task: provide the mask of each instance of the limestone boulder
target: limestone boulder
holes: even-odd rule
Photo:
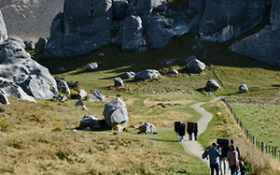
[[[129,71],[131,72],[126,72],[126,76],[129,80],[130,79],[135,77],[135,72]]]
[[[35,52],[38,53],[43,53],[44,51],[44,49],[47,44],[48,40],[46,38],[42,37],[40,37],[35,45]]]
[[[161,75],[160,74],[158,70],[150,69],[145,69],[147,70],[143,70],[139,72],[137,72],[134,78],[136,80],[143,80],[157,78]]]
[[[11,81],[0,77],[0,90],[2,94],[5,94],[5,96],[13,96],[19,99],[28,101],[37,103],[36,102],[36,100],[31,96],[30,96],[24,92],[22,88],[13,82]]]
[[[87,115],[85,115],[80,123],[79,127],[78,127],[79,129],[84,130],[88,127],[91,129],[89,130],[94,130],[102,128],[101,127],[100,120],[97,118],[93,116]]]
[[[58,91],[62,93],[67,95],[68,97],[70,94],[70,89],[66,81],[60,79],[56,79],[56,80]]]
[[[29,41],[24,41],[25,47],[25,49],[35,50],[35,43],[34,45],[33,41],[27,40]]]
[[[186,65],[186,69],[191,73],[199,73],[205,70],[206,67],[204,63],[196,59],[190,62]]]
[[[243,84],[239,86],[239,91],[240,93],[244,93],[248,92],[248,88],[246,84]]]
[[[5,41],[8,37],[7,31],[3,16],[1,10],[0,11],[0,44]]]
[[[86,67],[88,71],[93,71],[97,69],[98,68],[98,64],[94,62],[89,64],[88,63],[87,67]]]
[[[122,50],[125,51],[134,51],[138,48],[142,41],[142,31],[143,33],[142,21],[140,17],[138,16],[132,16],[134,15],[127,17],[126,18],[124,21],[122,44]]]
[[[220,85],[214,80],[212,79],[208,81],[207,81],[206,85],[206,89],[209,91],[216,91],[221,89]]]
[[[116,98],[109,102],[110,103],[105,104],[105,107],[103,111],[103,114],[105,118],[106,123],[108,126],[113,128],[113,127],[117,126],[124,127],[128,124],[129,120],[126,104],[119,98]]]
[[[105,98],[103,94],[99,91],[95,90],[93,94],[90,94],[89,102],[90,101],[96,102],[101,101],[105,101]]]
[[[190,23],[191,29],[197,29],[197,31],[200,35],[201,39],[210,41],[223,43],[239,36],[255,26],[263,20],[266,10],[266,6],[265,1],[261,0],[257,0],[253,1],[249,0],[237,1],[225,0],[191,0],[190,3],[191,10],[197,10],[195,14],[197,14]]]
[[[6,105],[10,104],[10,103],[6,95],[1,93],[0,96],[0,103],[2,104],[6,104]]]
[[[114,77],[114,85],[115,87],[119,87],[123,85],[123,81],[120,77],[116,77],[115,79]]]
[[[186,65],[191,62],[198,59],[197,58],[195,55],[192,55],[188,57],[186,61],[185,60]]]
[[[167,9],[167,5],[165,1],[163,0],[130,0],[129,3],[129,7],[126,13],[128,14],[126,15],[134,15],[141,16],[141,17],[145,15],[149,15],[153,13],[156,13],[165,14],[165,12]]]
[[[118,19],[122,19],[126,17],[126,12],[129,6],[128,1],[126,0],[114,0],[112,1],[113,3],[113,14],[114,18]]]
[[[82,89],[78,92],[78,96],[80,100],[82,100],[87,96],[87,92],[83,89]]]
[[[178,70],[174,69],[170,69],[169,73],[172,74],[179,74]]]
[[[139,130],[140,128],[140,133],[145,133],[148,134],[146,133],[156,134],[156,130],[155,126],[151,123],[145,123],[144,125],[140,126]]]
[[[5,40],[1,45],[0,43],[0,63],[9,58],[13,58],[15,57],[21,59],[31,58],[30,57],[30,56],[25,50],[25,45],[22,39],[18,37],[14,36],[10,36],[9,38]]]

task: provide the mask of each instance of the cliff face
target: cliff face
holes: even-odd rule
[[[40,36],[46,37],[50,36],[50,29],[51,23],[56,14],[63,10],[64,0],[0,0],[0,8],[3,14],[7,29],[10,35],[14,35],[22,37],[24,39],[31,39],[37,41]]]
[[[239,54],[245,55],[253,58],[262,62],[276,66],[280,66],[280,39],[279,41],[280,35],[280,1],[274,1],[272,5],[272,11],[271,9],[270,19],[271,25],[266,26],[266,27],[257,33],[247,37],[242,40],[235,43],[229,47],[230,50]]]
[[[0,11],[0,43],[7,39],[7,32],[5,23],[3,17],[1,10]]]

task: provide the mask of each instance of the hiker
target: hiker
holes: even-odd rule
[[[241,175],[246,175],[247,170],[245,164],[244,166],[244,162],[242,161],[240,161],[240,167]]]
[[[221,156],[221,148],[220,146],[218,150],[219,143],[218,145],[215,141],[212,145],[212,147],[210,147],[208,152],[205,154],[209,155],[211,172],[211,175],[214,175],[214,170],[216,171],[216,175],[219,175],[219,170],[218,157]]]
[[[239,149],[239,147],[238,146],[234,144],[234,140],[232,138],[230,141],[231,145],[234,145],[236,148],[236,150],[238,154],[238,159],[240,162],[241,158],[241,155]]]
[[[230,150],[228,154],[228,155],[227,159],[228,157],[229,166],[231,171],[231,175],[239,175],[240,170],[238,156],[238,152],[236,150],[236,146],[234,145],[230,145]]]
[[[192,140],[192,136],[194,125],[194,123],[192,122],[188,122],[187,125],[187,131],[189,135],[189,140]]]
[[[194,123],[193,131],[194,133],[194,137],[197,142],[198,134],[198,124],[196,123]]]
[[[220,156],[219,159],[219,166],[221,173],[221,175],[222,175],[223,170],[225,175],[226,173],[226,157],[224,157]],[[223,163],[223,167],[222,165]]]

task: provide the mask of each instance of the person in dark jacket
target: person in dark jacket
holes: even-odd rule
[[[219,143],[218,145],[215,141],[212,145],[212,147],[210,147],[208,152],[210,165],[211,171],[211,175],[214,175],[214,170],[216,171],[216,175],[219,175],[219,170],[218,157],[222,155],[221,150],[221,146],[218,150]]]
[[[238,160],[240,161],[241,160],[241,156],[238,146],[234,144],[234,140],[232,138],[230,141],[231,145],[234,145],[238,154]]]

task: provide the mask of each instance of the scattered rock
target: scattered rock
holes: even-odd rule
[[[81,89],[78,93],[79,98],[80,100],[84,99],[87,95],[87,92],[83,89]]]
[[[144,125],[140,126],[139,130],[140,128],[140,133],[145,133],[148,134],[146,133],[156,134],[156,130],[155,126],[151,123],[145,123]]]
[[[78,106],[83,106],[83,102],[81,101],[77,101],[75,105]]]
[[[57,70],[60,72],[65,72],[67,70],[63,67],[61,67]]]
[[[93,130],[101,128],[101,124],[98,122],[101,121],[97,118],[93,116],[87,115],[85,115],[80,123],[79,127],[78,128],[82,130]]]
[[[24,41],[25,47],[25,49],[35,50],[35,43],[34,45],[33,41],[27,40],[29,41]]]
[[[204,71],[204,70],[206,67],[204,63],[196,59],[197,60],[194,60],[190,62],[186,65],[186,69],[191,73],[199,73],[203,71]]]
[[[93,94],[90,94],[90,98],[89,101],[93,101],[96,102],[101,101],[105,101],[105,98],[99,91],[95,90]]]
[[[83,104],[82,109],[84,111],[88,111],[88,110],[85,104],[84,106]]]
[[[96,63],[91,63],[87,65],[87,70],[90,71],[96,70],[98,68],[98,64]]]
[[[120,77],[116,77],[115,79],[114,77],[114,85],[115,87],[119,87],[123,85],[123,81]]]
[[[104,57],[105,55],[102,51],[100,54],[99,52],[99,57]]]
[[[56,79],[57,85],[57,87],[59,91],[60,92],[67,95],[68,97],[70,94],[70,88],[68,86],[67,82],[65,82],[65,81],[60,79]]]
[[[131,72],[126,72],[126,76],[129,80],[130,79],[135,77],[135,72],[129,71]]]
[[[44,48],[47,44],[48,40],[46,38],[40,37],[36,44],[35,45],[35,52],[38,53],[43,53],[44,52]]]
[[[242,93],[248,92],[248,88],[246,84],[243,84],[239,86],[239,92]]]
[[[104,109],[103,114],[105,117],[106,124],[110,127],[112,127],[112,128],[116,126],[121,127],[125,127],[128,123],[129,119],[126,104],[119,98],[114,99],[106,104]],[[121,131],[121,128],[120,129]]]
[[[6,95],[1,93],[0,96],[0,103],[4,104],[8,104],[6,105],[10,104],[10,103]]]
[[[170,69],[169,73],[172,74],[179,74],[178,70],[172,69]]]
[[[220,86],[215,80],[212,79],[210,80],[206,83],[206,89],[209,91],[215,91],[221,89]]]
[[[149,50],[148,46],[144,45],[140,45],[138,49],[138,52],[142,53],[140,52],[145,52]]]
[[[161,75],[160,74],[157,70],[149,69],[145,69],[147,70],[143,70],[137,73],[136,74],[134,78],[136,80],[143,80],[157,78]]]
[[[61,102],[66,102],[64,101],[68,100],[68,97],[64,95],[58,95],[57,99]]]
[[[128,8],[129,4],[128,6],[128,1],[126,0],[114,0],[112,1],[113,3],[113,14],[114,18],[119,19],[124,19],[126,16],[126,12]]]
[[[191,55],[190,58],[189,56],[185,62],[187,64],[193,61],[193,60],[197,60],[197,57],[195,55]]]

